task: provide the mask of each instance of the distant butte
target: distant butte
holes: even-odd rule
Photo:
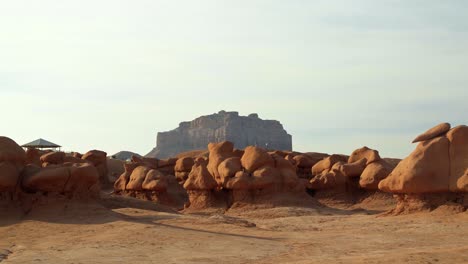
[[[145,156],[147,157],[168,158],[182,152],[205,149],[210,142],[218,142],[229,141],[234,143],[234,148],[243,149],[248,146],[256,146],[268,149],[292,151],[292,136],[288,134],[279,121],[273,120],[263,120],[258,117],[258,114],[251,114],[247,116],[239,116],[239,112],[233,112],[221,111],[215,114],[199,117],[192,121],[180,123],[179,127],[173,130],[166,132],[159,132],[157,135],[157,146]]]

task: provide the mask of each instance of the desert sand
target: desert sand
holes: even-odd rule
[[[381,198],[352,205],[334,204],[330,205],[318,204],[308,207],[289,207],[233,209],[226,212],[212,211],[185,214],[157,204],[128,197],[114,196],[103,192],[100,200],[87,202],[65,201],[55,201],[34,208],[26,214],[14,208],[6,209],[0,215],[0,262],[5,263],[202,263],[421,263],[468,263],[468,212],[458,213],[443,207],[429,213],[425,212],[398,216],[383,216],[383,212],[393,207],[392,200]]]

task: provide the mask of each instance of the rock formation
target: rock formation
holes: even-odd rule
[[[430,210],[448,201],[461,203],[461,206],[468,207],[466,196],[468,189],[468,126],[459,126],[450,130],[450,125],[444,122],[429,130],[416,138],[415,142],[419,142],[415,150],[396,167],[387,178],[379,183],[378,188],[383,191],[395,194],[398,201],[398,205],[392,213],[398,214],[417,210],[426,209]]]
[[[43,199],[54,199],[59,196],[69,199],[82,199],[95,198],[99,197],[100,186],[98,169],[90,162],[75,157],[69,156],[62,152],[50,152],[46,153],[30,149],[26,152],[12,140],[6,137],[0,137],[0,200],[6,200],[16,204],[17,202],[25,211],[30,210],[32,205],[37,201]],[[78,160],[78,162],[69,162],[74,161]]]
[[[211,115],[199,117],[192,121],[180,123],[179,127],[171,131],[158,133],[157,138],[157,146],[149,153],[145,156],[150,157],[166,158],[175,156],[179,153],[188,151],[205,149],[209,143],[213,143],[227,141],[233,142],[235,148],[242,149],[248,146],[257,146],[268,149],[283,150],[292,150],[292,137],[283,128],[280,122],[272,120],[261,120],[256,113],[248,116],[241,116],[236,112],[230,112],[220,111],[219,113]]]
[[[129,196],[145,200],[153,201],[181,209],[187,200],[187,195],[185,191],[179,183],[174,175],[174,168],[176,164],[176,160],[172,159],[166,160],[160,160],[152,158],[141,158],[133,156],[130,162],[124,163],[124,171],[114,183],[114,193],[120,195]]]

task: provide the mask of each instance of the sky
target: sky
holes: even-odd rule
[[[293,150],[350,154],[354,149],[365,146],[379,150],[382,156],[403,158],[416,147],[410,143],[414,137],[440,122],[449,122],[454,126],[468,123],[468,2],[461,0],[387,0],[324,1],[300,0],[241,0],[233,1],[211,0],[85,0],[77,1],[37,0],[0,1],[0,106],[1,116],[0,135],[7,136],[22,144],[41,138],[60,144],[64,150],[84,152],[91,149],[100,149],[112,154],[123,149],[145,154],[155,146],[157,132],[175,129],[181,121],[187,121],[222,110],[237,111],[242,115],[258,113],[261,119],[278,119],[293,137]]]

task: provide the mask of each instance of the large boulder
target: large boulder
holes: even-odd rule
[[[22,187],[26,190],[30,192],[34,192],[38,191],[45,192],[64,192],[65,185],[70,177],[70,171],[68,167],[62,166],[53,166],[40,169],[40,170],[35,173],[28,174],[23,176],[22,181]]]
[[[342,164],[339,168],[339,169],[344,176],[354,178],[352,177],[357,177],[361,176],[361,175],[366,168],[367,160],[366,158],[363,158],[351,163]]]
[[[330,156],[325,158],[317,163],[311,168],[312,174],[313,176],[318,175],[325,171],[329,171],[335,163],[339,162],[343,162],[346,161],[345,156],[341,155],[334,154]]]
[[[243,168],[245,168],[247,172],[252,173],[259,168],[268,166],[270,167],[274,167],[274,161],[272,157],[268,154],[268,152],[261,148],[252,146],[248,146],[245,150],[244,154],[241,159],[241,163]]]
[[[107,153],[99,150],[91,150],[83,155],[81,158],[90,162],[96,167],[99,173],[100,177],[100,183],[105,185],[109,183],[109,180],[107,176],[108,175],[107,158]]]
[[[25,163],[26,158],[26,154],[24,150],[14,141],[11,139],[7,137],[0,136],[0,162],[10,162],[16,165],[24,165]]]
[[[447,133],[447,137],[450,142],[449,152],[450,164],[449,190],[453,192],[460,192],[458,191],[468,192],[468,179],[467,175],[468,167],[468,126],[462,125],[452,129]]]
[[[194,164],[194,158],[190,157],[183,157],[178,159],[174,167],[175,175],[177,181],[183,184],[188,177],[189,174]]]
[[[226,159],[234,156],[233,152],[234,148],[233,142],[225,141],[220,143],[208,143],[209,155],[209,160],[207,168],[209,172],[214,178],[218,184],[218,185],[222,185],[223,181],[220,176],[218,169],[219,165]]]
[[[64,192],[69,193],[74,193],[78,192],[83,193],[89,193],[94,191],[93,187],[99,184],[99,175],[97,169],[93,165],[84,163],[78,163],[76,164],[69,164],[68,166],[70,175],[68,180],[65,185]]]
[[[414,151],[408,157],[401,161],[388,177],[379,183],[378,188],[383,191],[394,193],[408,193],[413,194],[426,193],[449,192],[449,187],[448,178],[450,174],[449,141],[446,136],[438,137],[431,140],[420,142]]]
[[[223,187],[224,186],[230,178],[234,177],[234,176],[237,172],[242,170],[241,159],[238,157],[231,157],[224,160],[224,161],[220,163],[217,170],[219,174],[220,181]]]
[[[40,161],[43,163],[52,164],[60,164],[64,163],[65,155],[65,153],[63,152],[50,152],[45,154],[44,154],[40,157]]]
[[[142,188],[145,190],[152,191],[161,192],[165,192],[167,191],[168,183],[167,177],[161,172],[157,170],[151,169],[147,174],[145,179],[142,184]]]
[[[366,166],[362,173],[360,177],[359,184],[362,188],[370,190],[378,190],[378,184],[389,175],[392,171],[393,167],[384,160],[380,160],[369,164]]]
[[[125,189],[127,190],[136,191],[142,191],[143,189],[142,185],[146,178],[147,173],[152,169],[146,166],[138,166],[133,170],[131,174],[128,182]]]
[[[348,160],[348,163],[353,163],[360,160],[364,158],[367,160],[366,165],[371,164],[369,163],[375,162],[381,160],[381,158],[378,151],[369,148],[365,146],[357,150],[353,151]]]
[[[17,185],[19,178],[20,173],[17,167],[11,163],[9,162],[0,162],[0,192],[6,191],[13,192],[15,189]]]
[[[114,187],[114,191],[118,192],[126,190],[127,183],[129,182],[131,174],[136,167],[141,166],[137,163],[124,163],[124,171],[116,181],[115,180]]]
[[[451,126],[449,123],[442,123],[430,129],[416,137],[412,142],[413,143],[424,141],[426,141],[445,134],[446,133],[450,130]]]

